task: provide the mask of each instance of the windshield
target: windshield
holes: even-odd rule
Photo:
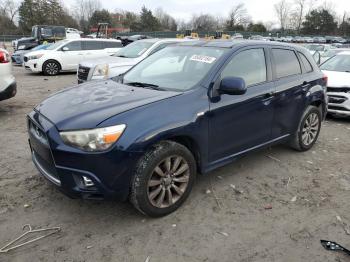
[[[322,45],[309,45],[305,47],[308,48],[306,49],[313,51],[324,51],[325,47]]]
[[[37,38],[37,27],[33,26],[32,28],[31,37],[36,38]]]
[[[201,80],[202,80],[218,59],[223,55],[226,50],[219,48],[198,47],[180,46],[174,46],[172,47],[168,47],[161,50],[139,63],[124,76],[124,84],[143,83],[147,83],[148,86],[152,85],[164,90],[179,91],[185,91],[190,89],[196,85]]]
[[[49,46],[46,50],[54,50],[64,44],[68,42],[70,40],[63,40],[59,41]]]
[[[32,50],[31,48],[32,51],[41,50],[46,50],[49,46],[50,48],[51,44],[42,44],[44,45],[40,45],[36,47],[35,46]]]
[[[139,41],[132,43],[121,49],[116,53],[112,55],[118,57],[135,58],[140,56],[148,50],[154,43],[155,42],[146,42]]]
[[[350,55],[336,55],[328,60],[320,66],[321,71],[322,70],[333,71],[346,72],[350,72]]]

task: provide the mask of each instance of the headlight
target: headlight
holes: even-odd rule
[[[16,49],[20,50],[25,49],[25,45],[21,45]]]
[[[109,69],[109,65],[107,64],[99,64],[101,65],[97,65],[94,70],[93,75],[94,76],[103,76],[105,80],[107,78],[108,78]]]
[[[33,60],[41,58],[44,54],[39,54],[37,55],[30,56],[29,55],[28,60]]]
[[[85,151],[102,151],[107,149],[111,147],[120,138],[124,131],[127,125],[122,124],[118,125],[104,128],[100,128],[88,130],[68,131],[60,132],[60,135],[65,144],[74,147],[78,148]]]

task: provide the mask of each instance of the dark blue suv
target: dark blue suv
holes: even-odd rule
[[[28,116],[29,139],[33,160],[39,172],[69,196],[93,199],[129,199],[138,210],[150,216],[163,216],[176,210],[189,195],[197,173],[203,174],[228,163],[248,152],[277,143],[288,143],[296,150],[305,151],[311,148],[316,141],[327,109],[326,85],[327,81],[307,51],[301,47],[277,43],[249,41],[195,41],[165,48],[139,63],[125,74],[114,79],[83,84],[57,93],[39,104]]]

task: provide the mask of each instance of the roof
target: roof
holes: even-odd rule
[[[197,41],[193,41],[181,43],[180,45],[185,46],[190,46],[209,47],[230,48],[242,46],[267,45],[270,46],[278,46],[295,47],[299,47],[296,45],[285,43],[269,41],[249,40],[199,40]]]

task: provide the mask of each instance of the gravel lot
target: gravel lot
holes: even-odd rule
[[[300,261],[349,261],[349,257],[341,254],[325,251],[319,243],[320,239],[333,240],[350,248],[350,120],[328,119],[324,123],[318,142],[310,152],[300,153],[283,146],[274,147],[251,154],[206,176],[200,176],[187,202],[177,212],[160,219],[151,219],[140,215],[129,203],[99,202],[68,199],[40,176],[32,164],[27,139],[25,115],[38,103],[52,93],[75,83],[75,74],[64,74],[57,77],[47,77],[26,72],[22,67],[13,67],[18,84],[18,95],[14,98],[0,103],[0,247],[22,233],[22,226],[29,223],[35,228],[58,226],[62,228],[60,233],[5,254],[0,254],[0,261],[139,261],[143,262],[148,258],[152,261]],[[235,186],[240,192],[235,192],[231,185]]]

